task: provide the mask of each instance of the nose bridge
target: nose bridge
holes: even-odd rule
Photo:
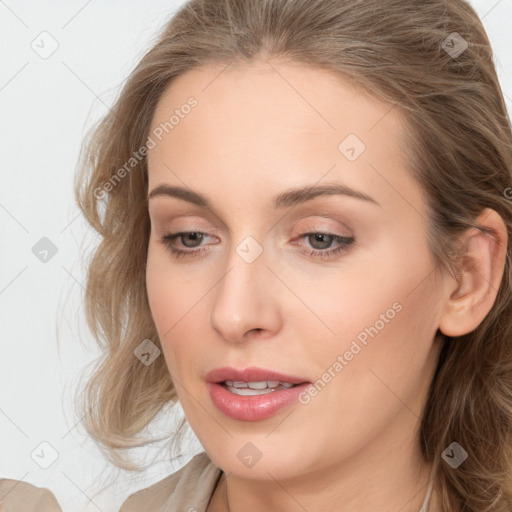
[[[272,274],[267,267],[268,262],[262,245],[252,236],[247,236],[240,242],[231,248],[229,257],[227,261],[227,272],[218,284],[211,315],[212,327],[218,331],[224,339],[232,341],[244,341],[246,332],[256,329],[269,330],[276,328],[275,321],[278,316],[276,299],[271,282]]]

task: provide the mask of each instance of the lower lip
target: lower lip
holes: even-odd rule
[[[230,392],[220,384],[208,382],[208,388],[211,399],[215,405],[221,412],[230,417],[237,420],[248,421],[259,421],[270,417],[296,401],[301,393],[311,384],[309,383],[304,383],[287,389],[275,391],[264,394],[249,396],[241,396]]]

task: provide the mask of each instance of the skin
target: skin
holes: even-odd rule
[[[327,72],[291,63],[259,60],[239,68],[211,65],[183,74],[160,98],[152,123],[153,130],[193,95],[199,104],[164,137],[148,156],[149,191],[162,184],[186,187],[207,197],[213,208],[204,208],[174,197],[160,195],[149,200],[151,227],[147,265],[147,293],[166,361],[188,421],[209,456],[224,472],[209,504],[208,512],[225,511],[228,496],[230,512],[257,511],[418,511],[425,495],[431,466],[422,459],[418,437],[421,414],[441,346],[436,330],[452,336],[468,333],[480,323],[493,304],[503,271],[507,234],[502,220],[493,210],[485,210],[478,220],[499,232],[499,242],[477,231],[467,232],[468,262],[458,281],[435,267],[426,243],[426,203],[419,185],[411,179],[399,143],[405,130],[398,110]],[[207,372],[219,366],[260,366],[317,381],[363,330],[373,324],[398,301],[402,308],[306,406],[297,402],[264,421],[242,422],[223,415],[211,401],[204,378]],[[271,197],[287,188],[339,182],[373,197],[379,205],[342,195],[321,196],[297,206],[273,210]],[[176,259],[160,239],[167,233],[206,232],[203,242],[173,241],[181,250],[207,249],[198,256]],[[326,260],[308,255],[308,250],[327,251],[340,245],[335,240],[321,244],[303,233],[328,233],[355,238],[357,244]],[[367,149],[352,163],[337,148],[350,132],[363,141]],[[247,235],[257,240],[264,252],[249,264],[235,250]],[[246,467],[236,454],[249,440],[263,454],[253,467]],[[436,491],[428,511],[440,510]]]

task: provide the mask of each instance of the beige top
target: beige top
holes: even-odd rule
[[[52,492],[45,488],[41,488],[27,482],[10,479],[0,479],[0,512],[63,512]]]
[[[130,495],[121,506],[120,512],[138,512],[142,511],[159,512],[205,512],[213,492],[222,473],[221,469],[213,464],[204,451],[193,457],[188,463],[174,473],[152,485]],[[0,512],[63,512],[51,491],[20,480],[0,479]]]
[[[205,512],[211,497],[223,471],[211,461],[204,451],[195,456],[186,464],[176,472],[148,487],[136,492],[128,497],[121,507],[120,512],[138,512],[145,510],[156,512]]]
[[[161,512],[205,512],[217,484],[222,474],[222,470],[214,464],[204,451],[195,456],[179,470],[150,486],[131,494],[122,505],[119,512],[138,512],[142,511]],[[0,484],[0,512],[63,512],[53,494],[47,489],[37,487],[25,482],[15,480],[1,479]],[[419,512],[428,512],[428,507],[433,484],[432,476],[424,500]]]

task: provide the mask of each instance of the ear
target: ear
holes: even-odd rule
[[[495,211],[491,209],[485,209],[478,217],[476,225],[492,229],[494,235],[472,228],[465,232],[462,238],[466,251],[461,262],[461,269],[456,281],[453,277],[444,281],[445,293],[445,302],[440,319],[439,328],[445,336],[456,337],[466,334],[476,329],[491,309],[498,293],[503,275],[507,251],[508,234],[506,226],[501,216]]]

